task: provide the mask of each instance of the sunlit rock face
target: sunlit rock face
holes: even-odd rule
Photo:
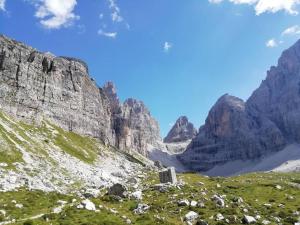
[[[245,103],[240,99],[227,95],[221,97],[210,111],[205,123],[200,129],[199,134],[192,141],[185,152],[178,157],[184,164],[189,165],[192,170],[205,171],[210,169],[217,165],[236,160],[256,159],[260,157],[283,149],[287,144],[300,143],[300,40],[295,45],[283,52],[276,67],[271,67],[267,74],[267,78]]]
[[[88,73],[88,69],[85,63],[77,59],[65,57],[57,57],[49,53],[42,53],[33,48],[0,35],[0,103],[2,110],[11,114],[21,119],[31,122],[38,122],[42,119],[49,119],[64,129],[99,138],[108,143],[114,144],[113,141],[110,120],[110,109],[107,100],[102,91],[91,78]]]
[[[144,104],[143,102],[132,98],[128,99],[123,103],[120,102],[117,96],[116,88],[114,84],[109,81],[104,87],[104,91],[108,97],[111,106],[112,112],[112,123],[113,129],[115,133],[115,142],[117,147],[123,150],[128,151],[135,150],[142,154],[147,156],[148,145],[155,146],[159,140],[161,142],[160,133],[160,129],[157,121],[152,117],[150,112]]]
[[[184,142],[191,139],[195,137],[197,133],[197,131],[192,123],[191,124],[186,116],[181,116],[176,122],[173,126],[171,130],[169,131],[168,135],[164,138],[164,142],[167,143],[171,143]]]

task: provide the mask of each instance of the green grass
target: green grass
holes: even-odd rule
[[[105,195],[102,197],[91,199],[97,206],[102,205],[106,208],[96,212],[76,209],[77,203],[73,206],[70,205],[74,196],[69,196],[52,193],[45,193],[37,191],[29,191],[24,189],[14,192],[0,193],[0,209],[4,209],[11,219],[17,219],[16,224],[79,224],[94,225],[115,224],[113,225],[125,224],[124,220],[121,216],[127,216],[134,224],[141,225],[149,224],[172,225],[177,225],[182,224],[181,219],[188,211],[192,210],[200,214],[200,218],[214,225],[221,224],[225,224],[225,222],[217,222],[209,217],[222,213],[227,219],[231,219],[234,214],[238,217],[237,222],[230,222],[230,224],[240,224],[240,221],[245,214],[253,216],[259,215],[264,219],[272,220],[272,224],[276,224],[271,217],[281,217],[283,225],[292,224],[299,219],[292,213],[300,208],[300,191],[289,184],[300,179],[300,173],[283,174],[269,173],[259,173],[229,178],[211,178],[200,176],[196,174],[180,174],[178,178],[184,180],[187,184],[182,189],[172,188],[166,193],[159,192],[150,188],[145,188],[143,203],[147,203],[151,207],[149,211],[142,215],[135,215],[132,210],[136,208],[138,202],[134,200],[126,199],[122,202],[117,201]],[[181,199],[187,199],[205,202],[205,208],[199,208],[181,207],[177,206],[177,201]],[[226,196],[226,202],[227,208],[218,208],[210,199],[212,195],[217,193]],[[143,187],[148,187],[159,182],[156,174],[151,173],[148,178],[143,181]],[[51,213],[53,208],[58,206],[57,200],[66,200],[68,204],[61,213],[57,214]],[[20,221],[20,219],[40,214],[41,213],[46,214],[41,218],[25,221]],[[234,197],[242,197],[245,202],[239,205],[232,201]],[[17,209],[11,201],[14,200],[24,205],[24,209]],[[115,215],[107,209],[117,209],[119,213]],[[272,203],[271,209],[263,206],[266,203]],[[276,185],[282,186],[282,190],[277,190]],[[280,204],[285,204],[284,208],[277,207]],[[250,211],[245,213],[242,206]],[[201,193],[206,190],[206,197]],[[198,183],[203,181],[204,185]],[[293,195],[293,199],[288,198]],[[217,188],[218,183],[221,187]]]
[[[13,163],[18,162],[23,162],[21,150],[17,148],[17,144],[28,152],[32,152],[36,155],[49,158],[48,155],[47,149],[53,149],[53,147],[63,151],[68,154],[84,162],[91,164],[95,162],[99,155],[99,153],[105,150],[103,143],[96,139],[79,135],[73,132],[68,132],[59,127],[52,124],[48,121],[42,121],[40,125],[38,126],[18,121],[1,112],[0,113],[0,121],[5,125],[0,125],[0,139],[2,143],[0,151],[0,162],[4,162],[8,164],[10,169],[14,168]]]

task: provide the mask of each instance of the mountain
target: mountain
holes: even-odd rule
[[[277,152],[283,149],[290,144],[299,143],[300,139],[300,40],[290,48],[283,52],[276,67],[271,67],[267,74],[267,78],[262,83],[259,87],[246,102],[233,96],[225,95],[220,98],[210,111],[204,125],[200,128],[199,133],[192,141],[185,152],[178,158],[192,170],[201,171],[208,171],[216,166],[220,166],[235,161],[256,160]]]
[[[39,124],[44,120],[49,120],[54,124],[66,130],[96,138],[104,142],[106,145],[115,146],[125,151],[135,150],[147,156],[147,143],[153,144],[156,139],[160,140],[158,123],[151,116],[149,111],[141,101],[130,99],[126,100],[123,104],[120,104],[113,84],[108,84],[102,88],[98,87],[94,80],[89,76],[88,67],[83,61],[68,57],[57,57],[50,53],[42,53],[31,47],[1,35],[0,40],[0,107],[2,111],[22,121],[35,124]]]
[[[148,155],[148,145],[156,146],[158,141],[161,141],[159,124],[151,115],[150,111],[147,108],[142,101],[140,101],[131,98],[127,99],[124,103],[120,103],[116,93],[116,88],[112,82],[107,82],[103,88],[104,92],[108,97],[112,114],[112,121],[111,121],[115,136],[114,142],[116,147],[120,149],[124,149],[129,151],[133,149],[146,156]]]
[[[197,133],[197,130],[195,129],[193,124],[189,122],[188,118],[185,116],[181,116],[176,122],[171,129],[168,134],[164,139],[165,144],[166,143],[183,142],[184,142],[191,139],[195,137]]]

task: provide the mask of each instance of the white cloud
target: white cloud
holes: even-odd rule
[[[209,0],[210,3],[217,4],[221,3],[223,0]]]
[[[282,32],[282,36],[291,35],[296,35],[300,34],[300,26],[296,25],[291,27],[290,27],[285,30]]]
[[[77,4],[77,0],[34,0],[37,10],[35,14],[36,17],[40,19],[40,22],[45,28],[50,29],[58,29],[62,27],[66,27],[71,25],[74,21],[79,19],[80,17],[73,12]]]
[[[298,14],[296,7],[299,3],[300,5],[300,0],[227,0],[230,2],[236,4],[246,4],[253,5],[257,15],[268,12],[275,13],[282,10],[287,12],[288,13],[293,15]],[[209,0],[210,3],[220,3],[226,0]]]
[[[269,48],[273,48],[278,46],[278,44],[276,40],[275,39],[271,39],[266,42],[266,46]]]
[[[111,18],[113,22],[122,22],[123,20],[123,18],[120,13],[120,9],[117,4],[116,1],[117,0],[108,0],[109,2],[109,7],[111,10]]]
[[[98,29],[98,34],[102,36],[108,37],[109,38],[113,38],[113,39],[117,37],[117,32],[106,32],[100,29],[99,31]]]
[[[5,11],[5,4],[6,0],[0,0],[0,10]]]
[[[165,42],[163,46],[163,48],[165,52],[169,52],[169,51],[173,46],[173,44],[169,42]]]

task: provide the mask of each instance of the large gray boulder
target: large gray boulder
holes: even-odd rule
[[[195,137],[197,133],[197,130],[195,129],[193,124],[189,122],[188,118],[185,116],[181,116],[176,122],[172,128],[169,132],[167,136],[164,138],[164,142],[166,143],[183,142],[191,139]]]

